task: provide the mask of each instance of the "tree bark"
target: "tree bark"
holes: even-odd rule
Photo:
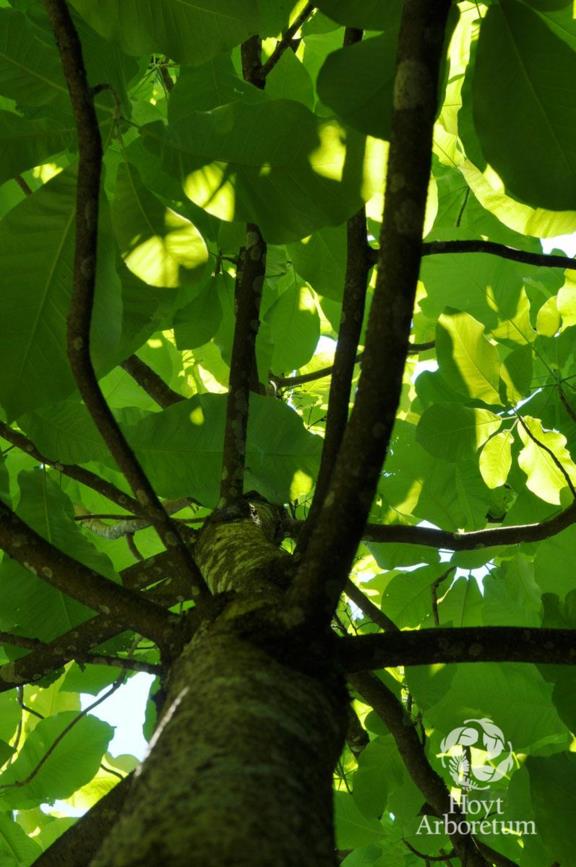
[[[332,773],[342,748],[346,727],[346,702],[340,682],[329,677],[319,677],[282,662],[276,655],[238,635],[235,627],[219,621],[196,636],[186,648],[172,670],[166,705],[148,756],[135,778],[122,815],[92,863],[93,867],[125,867],[132,866],[205,867],[276,865],[280,867],[319,867],[336,865],[332,820]]]

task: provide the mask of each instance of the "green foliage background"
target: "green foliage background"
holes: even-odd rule
[[[91,83],[110,85],[96,99],[106,150],[92,351],[102,388],[160,497],[194,499],[180,517],[200,519],[217,503],[226,388],[233,330],[235,262],[246,221],[256,221],[270,247],[257,352],[260,378],[293,376],[329,366],[339,321],[345,262],[345,221],[366,203],[372,241],[378,237],[400,4],[325,0],[269,75],[265,93],[242,80],[238,45],[255,31],[263,35],[265,55],[304,4],[286,0],[210,0],[195,4],[170,0],[72,0]],[[435,346],[409,358],[396,430],[370,520],[460,531],[539,522],[570,506],[576,482],[576,285],[573,271],[530,265],[478,253],[424,256],[411,341]],[[24,432],[52,463],[43,465],[3,440],[2,494],[31,526],[57,546],[114,580],[134,559],[124,539],[111,540],[88,530],[74,516],[110,513],[108,500],[59,473],[58,464],[78,464],[127,489],[74,388],[65,353],[65,321],[70,295],[76,162],[74,125],[59,62],[41,3],[0,0],[0,330],[0,405],[4,421]],[[445,96],[437,122],[425,241],[489,240],[538,254],[541,240],[576,230],[576,23],[568,1],[496,0],[456,5],[444,74]],[[574,821],[576,677],[570,668],[505,663],[398,668],[381,675],[408,702],[434,767],[441,737],[468,718],[491,718],[515,746],[515,768],[499,786],[506,818],[535,819],[537,837],[500,836],[485,841],[523,867],[576,866]],[[399,627],[511,625],[576,627],[576,527],[545,540],[455,553],[417,545],[366,543],[359,552],[354,579]],[[19,786],[79,708],[80,693],[95,692],[117,679],[117,669],[71,664],[53,680],[24,688],[24,710],[15,691],[0,694],[0,864],[29,865],[72,821],[39,808],[62,798],[88,807],[116,782],[100,762],[124,774],[133,764],[105,754],[113,730],[91,714],[80,720],[30,782]],[[336,781],[337,838],[347,866],[423,864],[405,842],[429,856],[450,850],[448,839],[416,836],[423,797],[409,777],[389,733],[367,707],[357,703],[371,742],[357,759],[347,748]],[[250,420],[247,485],[277,503],[291,503],[295,518],[306,516],[318,467],[329,380],[323,378],[254,396]],[[47,641],[87,619],[91,614],[6,557],[0,566],[0,629]],[[136,351],[185,401],[161,410],[119,365]],[[154,663],[157,654],[127,632],[104,649]],[[374,632],[375,627],[342,603],[341,617],[353,632]],[[342,48],[343,25],[366,29],[364,42]],[[144,557],[159,550],[151,530],[141,530],[136,541]],[[3,664],[26,651],[0,645]]]

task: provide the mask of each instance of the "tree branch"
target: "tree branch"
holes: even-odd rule
[[[284,32],[281,39],[277,43],[271,55],[261,67],[261,76],[264,81],[269,74],[279,61],[286,49],[290,47],[293,39],[295,35],[312,13],[315,7],[313,3],[309,2],[303,9],[290,26]]]
[[[294,606],[293,616],[329,621],[339,598],[363,532],[391,435],[400,396],[419,270],[424,216],[431,163],[432,133],[437,104],[438,77],[443,48],[445,27],[450,5],[449,0],[405,0],[398,43],[391,136],[376,288],[369,319],[364,358],[357,396],[325,501],[289,596]]]
[[[84,664],[88,663],[120,668],[128,671],[143,672],[157,675],[162,671],[160,666],[130,658],[118,657],[106,654],[88,652],[83,654],[78,654],[74,656],[75,661]],[[26,637],[11,633],[0,631],[0,644],[32,650],[37,650],[48,647],[46,643],[38,639]]]
[[[91,359],[90,348],[90,332],[96,280],[100,183],[103,151],[92,91],[88,84],[80,41],[65,0],[44,0],[59,51],[63,71],[67,84],[78,136],[79,160],[76,198],[75,247],[72,297],[68,316],[67,343],[68,358],[74,378],[88,410],[111,453],[127,480],[136,498],[144,508],[163,543],[177,550],[182,560],[188,567],[196,597],[208,593],[195,567],[190,553],[176,526],[164,510],[138,460],[126,440],[100,389]]]
[[[50,642],[37,647],[25,656],[0,667],[0,693],[7,691],[18,685],[34,682],[76,658],[83,658],[99,645],[125,631],[124,627],[107,615],[102,614],[84,622]],[[122,571],[121,576],[126,587],[143,588],[152,584],[156,585],[146,595],[164,607],[169,607],[188,597],[183,594],[191,589],[186,576],[182,575],[183,570],[180,561],[176,560],[173,552],[164,552],[140,562]]]
[[[225,428],[219,505],[223,507],[238,501],[243,494],[250,393],[257,370],[255,346],[260,323],[260,306],[265,275],[267,246],[256,224],[248,223],[246,227],[246,240],[238,258],[235,295],[235,324],[230,369]],[[265,87],[265,78],[262,73],[261,56],[261,42],[257,35],[244,42],[241,48],[244,79],[260,89]]]
[[[496,256],[510,260],[541,267],[553,267],[571,270],[576,270],[576,259],[560,255],[532,253],[508,247],[502,244],[490,241],[476,240],[456,240],[452,241],[442,241],[424,242],[422,246],[422,256],[456,253],[482,253]]]
[[[348,420],[349,409],[354,371],[364,315],[367,286],[371,266],[367,241],[366,211],[364,207],[348,220],[346,225],[347,245],[346,269],[344,282],[342,311],[331,378],[324,438],[320,465],[311,506],[297,543],[295,554],[298,558],[304,553],[317,521],[325,500]],[[362,41],[362,30],[345,28],[344,46],[355,44]]]
[[[173,628],[178,619],[138,594],[114,583],[56,548],[38,534],[0,500],[0,548],[39,578],[69,596],[98,612],[109,616],[127,629],[131,628],[162,646],[170,639]]]
[[[517,662],[539,664],[555,664],[576,665],[576,630],[522,627],[486,627],[438,628],[382,633],[337,639],[337,653],[345,670],[352,672],[373,670],[386,667],[435,664],[441,663],[488,662]]]
[[[473,239],[475,240],[459,240],[423,242],[421,256],[428,256],[450,254],[486,254],[539,267],[549,267],[576,270],[576,259],[567,256],[539,253],[534,253],[516,249],[497,242]],[[378,257],[378,250],[371,247],[370,252],[371,263],[375,264]]]
[[[307,383],[332,375],[334,367],[331,365],[312,372],[291,377],[283,377],[270,374],[269,379],[273,383],[279,388],[294,388]],[[408,350],[408,354],[418,354],[435,348],[435,341],[428,341],[428,342],[409,344]],[[364,352],[356,353],[355,364],[363,362]]]
[[[410,776],[436,815],[448,814],[452,813],[448,791],[442,779],[429,764],[415,728],[402,705],[380,680],[373,675],[363,672],[349,678],[351,684],[359,694],[362,700],[369,704],[384,722],[392,735],[404,764]],[[489,867],[489,863],[480,853],[472,836],[458,833],[449,836],[454,848],[465,867]]]
[[[134,354],[124,361],[121,365],[124,370],[140,385],[142,389],[148,393],[157,404],[163,408],[170,406],[185,399],[184,397],[171,389],[157,373],[137,356]]]
[[[348,220],[346,225],[347,245],[347,255],[343,294],[342,311],[331,378],[322,454],[311,507],[299,536],[295,553],[298,558],[304,553],[324,503],[347,424],[354,372],[363,321],[368,280],[371,267],[367,242],[366,208],[362,208]],[[356,44],[362,40],[362,31],[346,27],[344,45]]]
[[[396,624],[379,608],[349,579],[346,580],[344,591],[346,595],[362,612],[371,621],[385,631],[398,631]]]
[[[112,502],[130,511],[143,516],[146,514],[142,505],[129,495],[96,474],[80,466],[63,464],[53,460],[42,454],[36,447],[33,442],[20,432],[13,429],[4,422],[0,421],[0,436],[17,447],[40,463],[54,467],[59,472],[98,492]]]
[[[460,551],[540,541],[552,537],[576,522],[576,503],[572,503],[569,507],[550,518],[535,524],[515,525],[458,533],[420,526],[367,524],[363,538],[367,541],[379,543],[404,543],[449,550]]]
[[[114,540],[137,532],[150,526],[150,520],[132,515],[83,514],[77,506],[76,508],[75,521],[81,521],[92,533],[109,540]],[[167,500],[162,503],[168,515],[172,515],[189,505],[187,497],[171,500]],[[104,519],[113,519],[117,522],[111,525],[104,523]]]

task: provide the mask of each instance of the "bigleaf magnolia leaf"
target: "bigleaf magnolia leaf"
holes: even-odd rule
[[[418,425],[416,439],[432,455],[451,461],[460,461],[470,457],[500,428],[502,421],[498,416],[488,410],[471,408],[454,404],[438,404],[430,407],[424,412]]]
[[[500,374],[500,362],[497,347],[488,341],[484,334],[484,327],[467,313],[452,311],[443,314],[439,317],[436,335],[436,345],[440,371],[442,375],[451,387],[473,399],[478,399],[490,404],[501,404],[498,388]]]
[[[159,287],[176,288],[180,286],[193,286],[202,282],[206,275],[206,267],[208,260],[208,250],[200,233],[190,221],[162,203],[156,196],[145,188],[135,167],[128,162],[119,167],[114,199],[112,205],[112,221],[122,256],[129,270],[148,285]]]
[[[320,335],[320,321],[313,292],[306,284],[302,285],[296,280],[279,298],[266,313],[266,320],[270,326],[270,334],[273,345],[270,367],[275,374],[281,374],[303,366],[313,357]]]
[[[392,98],[395,66],[394,60],[399,20],[383,34],[343,48],[329,55],[320,72],[317,83],[318,93],[323,102],[348,124],[359,131],[384,139],[389,139],[393,102]]]
[[[562,39],[558,38],[536,13],[517,0],[502,0],[499,4],[491,4],[482,22],[472,91],[475,126],[486,159],[502,178],[509,192],[532,205],[553,210],[576,209],[576,138],[573,133],[576,122],[576,90],[567,83],[576,80],[576,54]]]
[[[389,23],[391,15],[399,18],[400,12],[400,5],[399,0],[387,0],[383,4],[382,0],[365,0],[361,3],[356,0],[319,0],[316,5],[323,13],[339,23],[351,27],[372,30],[383,29]]]
[[[487,441],[481,451],[479,465],[480,471],[486,485],[492,489],[503,485],[506,481],[512,465],[511,449],[514,438],[510,431],[505,430],[497,433]]]
[[[115,729],[107,723],[90,715],[82,718],[69,730],[26,785],[9,786],[28,777],[58,737],[77,715],[75,711],[66,711],[42,720],[28,736],[16,760],[0,778],[0,803],[11,809],[28,809],[44,802],[68,797],[77,789],[90,781],[98,769]]]
[[[75,129],[72,121],[55,124],[53,120],[24,118],[12,112],[0,111],[0,149],[2,153],[2,160],[0,164],[0,184],[24,171],[46,162],[47,158],[64,150],[74,141]]]
[[[9,812],[0,814],[0,863],[5,867],[19,867],[33,863],[40,857],[42,850],[38,843],[26,834],[24,830],[15,820]]]
[[[240,100],[261,101],[264,97],[262,91],[242,79],[236,72],[231,57],[224,55],[220,55],[199,66],[184,66],[170,95],[168,107],[168,117],[171,124],[188,119],[193,121],[196,111],[209,111],[219,106]]]
[[[526,416],[518,427],[518,432],[523,443],[523,447],[518,457],[518,462],[527,477],[526,485],[535,495],[546,502],[559,506],[561,502],[560,492],[568,486],[568,478],[574,486],[576,482],[576,465],[566,447],[566,437],[557,431],[545,431],[540,420]]]
[[[530,788],[537,827],[540,831],[550,861],[568,865],[573,862],[576,843],[576,827],[574,821],[576,806],[576,755],[570,751],[542,757],[529,756],[526,765],[530,779]]]
[[[20,12],[9,9],[0,9],[0,94],[15,100],[20,105],[43,106],[58,101],[63,105],[67,104],[68,98],[66,85],[57,51],[40,38],[41,32]]]
[[[66,354],[66,321],[72,290],[72,273],[76,177],[74,169],[67,169],[11,211],[0,223],[0,255],[3,273],[2,300],[2,339],[0,343],[0,402],[10,419],[44,404],[65,398],[75,387]],[[101,211],[97,284],[91,337],[93,359],[98,370],[102,370],[116,352],[122,324],[121,295],[115,264],[115,248],[111,237],[107,209],[103,200]]]
[[[124,431],[159,494],[166,497],[193,496],[207,506],[217,505],[226,404],[226,396],[206,394],[181,402],[161,412],[150,414],[134,426],[125,426]],[[306,430],[299,415],[278,399],[252,395],[248,429],[246,486],[248,490],[256,488],[271,501],[285,502],[308,489],[317,470],[321,439]]]
[[[181,64],[198,65],[239,44],[258,31],[258,3],[254,0],[99,0],[98,4],[90,0],[72,0],[72,4],[93,28],[104,37],[117,40],[126,53],[135,55],[161,51]]]
[[[218,218],[228,221],[240,220],[257,223],[266,239],[274,244],[303,238],[322,226],[338,225],[351,216],[378,187],[384,169],[380,161],[369,167],[371,155],[366,141],[359,134],[344,130],[335,120],[317,117],[302,104],[291,100],[264,100],[256,103],[236,102],[208,112],[199,112],[166,128],[159,123],[148,124],[142,131],[145,142],[162,161],[164,168],[180,181],[188,198]],[[348,168],[362,156],[368,179],[366,183]]]

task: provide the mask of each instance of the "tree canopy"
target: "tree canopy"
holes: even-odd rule
[[[316,0],[43,0],[0,0],[0,549],[0,864],[4,867],[149,864],[268,865],[574,867],[576,863],[576,262],[546,240],[576,233],[576,21],[570,0]],[[91,712],[140,671],[155,675],[144,722],[151,755],[135,775],[136,758],[108,752],[114,729]],[[89,810],[77,823],[59,803]]]

